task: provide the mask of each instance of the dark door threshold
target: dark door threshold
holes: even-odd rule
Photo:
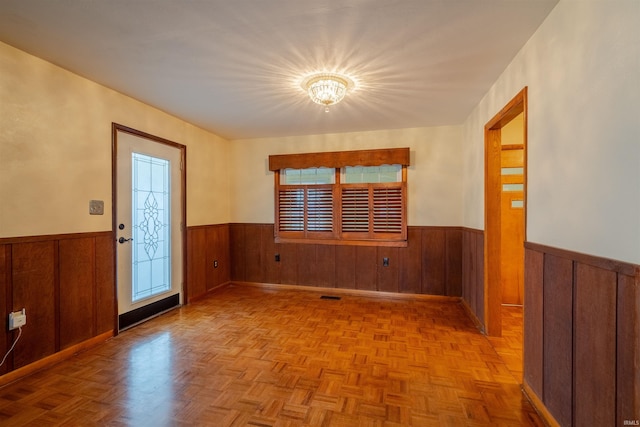
[[[166,298],[123,314],[118,316],[118,323],[120,331],[124,330],[157,316],[171,309],[179,306],[179,293]]]

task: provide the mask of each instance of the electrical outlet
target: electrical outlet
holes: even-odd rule
[[[383,265],[384,267],[388,267],[389,265],[389,259],[388,257],[384,257],[383,260]]]
[[[13,330],[25,325],[26,323],[26,311],[23,307],[22,311],[13,312],[9,313],[9,330]]]
[[[216,260],[215,259],[213,264],[214,268],[218,268],[218,261]]]

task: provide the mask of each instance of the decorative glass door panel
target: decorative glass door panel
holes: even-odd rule
[[[132,153],[132,223],[134,249],[132,253],[132,297],[133,302],[169,291],[171,287],[171,239],[170,226],[171,222],[170,201],[170,161],[138,153]]]
[[[120,329],[136,323],[147,317],[182,303],[183,295],[183,241],[184,217],[182,151],[179,147],[123,131],[117,133],[116,240],[118,320]]]

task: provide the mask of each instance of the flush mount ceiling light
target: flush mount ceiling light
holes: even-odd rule
[[[325,111],[329,112],[329,107],[341,101],[345,96],[348,91],[354,87],[354,82],[348,77],[333,73],[317,73],[306,77],[301,84],[302,88],[306,91],[313,102],[325,106]]]

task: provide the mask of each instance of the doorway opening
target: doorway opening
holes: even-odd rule
[[[184,221],[186,217],[185,190],[185,146],[113,123],[113,228],[116,241],[116,298],[117,304],[116,331],[120,331],[182,304],[185,292],[184,283],[186,252],[185,248]]]
[[[524,243],[526,239],[526,205],[527,151],[527,88],[525,87],[495,116],[485,126],[485,230],[484,289],[485,329],[488,337],[501,337],[504,331],[508,336],[513,351],[520,364],[519,371],[522,371],[522,322],[524,306]],[[503,341],[492,340],[493,344],[506,345],[507,337]]]

